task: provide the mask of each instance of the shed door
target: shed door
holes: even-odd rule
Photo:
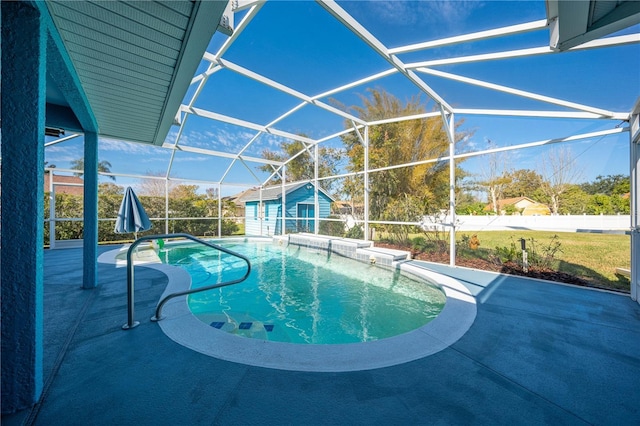
[[[297,224],[297,232],[314,232],[314,221],[315,215],[314,208],[314,204],[298,204],[297,211],[297,215],[298,219]]]

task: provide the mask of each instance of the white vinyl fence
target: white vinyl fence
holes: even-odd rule
[[[522,230],[543,230],[563,232],[606,232],[621,233],[630,231],[630,215],[563,215],[541,216],[513,216],[509,215],[493,216],[458,215],[456,219],[456,231]],[[442,223],[451,223],[448,216]]]

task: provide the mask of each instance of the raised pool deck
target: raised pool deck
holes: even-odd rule
[[[624,295],[485,272],[412,261],[418,265],[454,275],[466,285],[477,300],[477,317],[468,332],[448,348],[429,356],[403,364],[373,370],[332,373],[317,373],[269,369],[220,360],[190,350],[169,339],[156,323],[148,321],[168,280],[162,272],[136,266],[136,317],[142,324],[131,331],[120,330],[126,319],[126,269],[99,263],[99,288],[82,291],[82,249],[45,251],[45,390],[42,402],[29,410],[2,417],[2,425],[192,425],[433,424],[565,424],[640,425],[640,305]],[[115,248],[99,247],[100,252]]]

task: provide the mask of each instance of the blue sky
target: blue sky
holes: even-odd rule
[[[314,1],[269,1],[222,58],[311,96],[391,68],[388,62],[375,53]],[[433,67],[439,70],[618,112],[628,112],[640,94],[640,45],[523,58]],[[338,2],[341,6],[389,48],[542,19],[546,18],[544,1],[460,1],[387,2],[375,1]],[[251,80],[227,68],[212,75],[194,106],[264,125],[300,103],[297,99]],[[507,118],[479,116],[456,116],[465,121],[461,128],[474,133],[465,149],[485,149],[490,139],[496,146],[506,146],[613,128],[616,123],[610,121]],[[555,106],[418,73],[423,80],[454,107],[466,108],[563,110]],[[598,175],[628,173],[628,133],[581,141],[570,146],[585,180],[592,180]],[[119,141],[100,140],[99,158],[111,162],[113,172],[140,174],[166,172],[170,156],[169,150]],[[256,131],[192,116],[187,121],[180,143],[189,146],[233,153],[242,147],[255,135]],[[398,56],[404,63],[548,45],[548,30],[404,54]],[[314,106],[307,106],[274,126],[280,130],[321,138],[344,129],[343,119]],[[179,151],[175,157],[171,175],[177,179],[219,181],[230,160]],[[381,88],[404,101],[421,93],[416,86],[397,73],[377,81],[350,89],[322,100],[327,103],[339,102],[347,106],[360,105],[367,88]],[[46,160],[60,168],[67,168],[72,160],[82,156],[82,137],[46,148]],[[512,167],[535,169],[545,147],[514,152]],[[263,149],[276,150],[282,138],[263,134],[246,153],[258,158]],[[243,165],[235,164],[225,182],[253,184],[259,183]],[[483,158],[462,162],[462,167],[473,173],[479,171]],[[214,54],[227,37],[216,32],[208,50]],[[419,96],[428,112],[435,106],[424,93]],[[231,185],[222,189],[224,195],[240,191],[240,186]],[[256,170],[257,163],[248,163],[253,173],[263,180],[267,175]],[[137,181],[118,176],[116,183],[136,185]],[[174,143],[177,132],[174,126],[166,141]],[[623,32],[638,32],[640,25]],[[332,140],[330,146],[340,146],[339,140]],[[203,63],[198,71],[205,70],[208,63]]]

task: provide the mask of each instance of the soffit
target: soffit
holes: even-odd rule
[[[125,140],[162,145],[199,63],[227,5],[226,1],[49,1],[47,6],[75,69],[97,121],[100,135]]]
[[[547,18],[551,21],[557,21],[557,32],[552,35],[551,46],[560,50],[565,50],[618,31],[640,22],[640,2],[635,0],[599,0],[581,1],[547,0]]]

